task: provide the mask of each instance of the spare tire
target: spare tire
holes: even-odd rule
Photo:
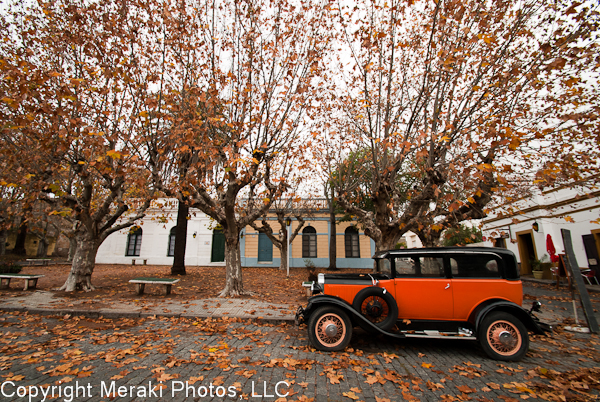
[[[373,286],[365,288],[358,292],[354,299],[352,304],[354,309],[377,327],[385,331],[391,329],[396,323],[398,315],[398,306],[393,296],[382,288]],[[373,331],[368,325],[358,322],[363,329]]]

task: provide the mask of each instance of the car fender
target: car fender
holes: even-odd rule
[[[551,331],[551,327],[539,322],[536,317],[516,303],[504,300],[489,300],[479,305],[472,313],[469,322],[474,325],[477,332],[481,323],[486,316],[491,313],[497,311],[502,311],[510,314],[514,316],[522,322],[528,330],[538,334],[544,334],[547,332]]]
[[[364,317],[348,303],[344,300],[338,297],[329,295],[316,295],[308,299],[308,305],[304,308],[300,307],[296,315],[297,320],[301,322],[308,322],[310,316],[315,309],[324,305],[332,305],[343,309],[349,316],[354,324],[363,323],[379,333],[392,337],[402,339],[400,338],[405,338],[404,334],[398,333],[391,333],[381,329]]]

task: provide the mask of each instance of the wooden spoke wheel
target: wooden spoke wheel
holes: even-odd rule
[[[315,310],[311,315],[308,324],[308,329],[309,339],[315,348],[325,351],[336,351],[343,350],[348,344],[352,335],[352,327],[351,322],[346,313],[341,309],[334,306],[324,306]]]
[[[520,360],[524,357],[527,352],[529,344],[528,333],[522,322],[510,314],[502,312],[494,312],[485,317],[480,326],[479,331],[479,340],[482,347],[487,354],[494,359],[499,360],[513,361]]]

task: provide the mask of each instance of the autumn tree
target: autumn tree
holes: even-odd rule
[[[9,5],[2,21],[0,48],[2,98],[0,108],[2,157],[17,175],[6,180],[12,185],[26,189],[29,197],[45,201],[56,210],[66,209],[78,224],[74,226],[77,246],[70,273],[62,289],[68,291],[79,289],[93,289],[91,279],[98,247],[109,234],[132,225],[141,216],[149,205],[151,196],[146,180],[148,175],[138,154],[136,127],[148,120],[140,103],[145,98],[136,96],[140,91],[134,75],[152,73],[140,71],[140,58],[135,56],[141,49],[141,39],[148,13],[127,7],[125,2],[95,2],[63,0],[50,3],[18,4]]]
[[[173,7],[162,13],[171,16],[177,28],[167,40],[172,51],[167,57],[180,67],[171,73],[174,78],[165,94],[172,118],[163,138],[155,141],[172,144],[161,150],[158,146],[151,157],[155,180],[167,195],[181,194],[189,204],[205,213],[223,228],[226,244],[226,282],[220,296],[234,296],[244,293],[239,242],[241,230],[265,214],[271,206],[294,183],[290,178],[291,172],[305,170],[309,164],[304,155],[311,145],[310,136],[303,138],[307,125],[307,117],[313,113],[319,98],[315,88],[322,68],[322,54],[328,45],[328,3],[286,1],[264,2],[255,0],[241,3],[233,1],[198,3],[195,8],[181,6]],[[165,174],[177,170],[178,174]]]
[[[344,139],[337,157],[338,165],[348,167],[339,179],[338,199],[347,211],[358,218],[379,250],[393,248],[402,234],[410,230],[425,232],[433,241],[444,229],[466,219],[482,218],[493,195],[510,191],[513,182],[536,170],[545,161],[554,160],[556,170],[571,167],[598,169],[597,164],[585,165],[585,161],[598,160],[597,134],[598,114],[597,55],[598,5],[551,0],[529,0],[518,2],[442,1],[360,1],[352,4],[338,3],[339,42],[341,49],[333,58],[332,71],[340,71],[330,89],[332,106],[327,116],[326,126]],[[372,208],[364,208],[355,201],[356,193],[364,193]],[[356,149],[367,149],[368,164],[347,157],[363,158]],[[348,169],[354,165],[362,169]]]

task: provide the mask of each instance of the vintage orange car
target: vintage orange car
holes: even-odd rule
[[[540,302],[535,302],[529,311],[522,308],[523,292],[515,255],[506,249],[474,247],[449,247],[443,248],[393,250],[379,253],[374,256],[376,270],[371,274],[319,274],[318,281],[312,283],[313,294],[306,307],[300,307],[296,316],[298,321],[307,323],[309,338],[315,348],[327,351],[342,350],[349,344],[354,326],[358,325],[368,331],[380,333],[397,338],[414,337],[454,337],[478,340],[486,353],[496,360],[519,360],[527,353],[529,342],[528,331],[541,334],[551,331],[551,327],[539,321],[532,313],[540,309]]]

